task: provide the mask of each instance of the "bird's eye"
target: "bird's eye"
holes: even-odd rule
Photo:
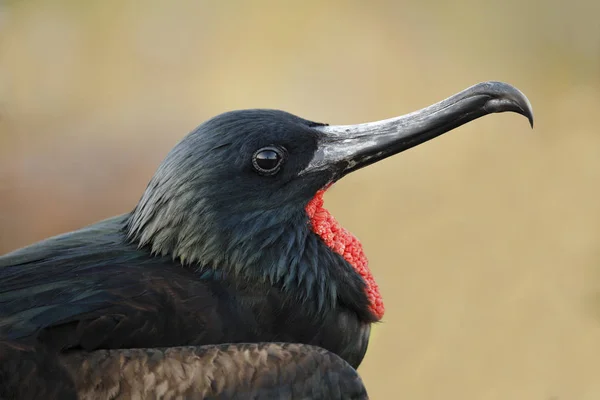
[[[263,175],[272,175],[278,172],[284,159],[284,151],[277,147],[270,146],[261,149],[255,152],[252,159],[253,165],[257,172]]]

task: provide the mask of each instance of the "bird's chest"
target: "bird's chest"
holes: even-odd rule
[[[331,309],[325,312],[317,312],[309,302],[297,303],[284,292],[273,288],[240,285],[230,286],[221,284],[211,287],[212,298],[217,300],[208,319],[205,308],[202,315],[206,322],[203,328],[192,344],[200,344],[234,342],[280,342],[310,344],[324,348],[337,354],[356,368],[360,363],[366,351],[370,333],[370,324],[360,320],[356,313],[341,307]]]
[[[269,313],[263,312],[259,326],[269,328],[269,332],[261,332],[265,335],[257,339],[261,341],[271,341],[294,342],[319,346],[335,353],[344,359],[354,367],[358,367],[366,352],[370,334],[370,324],[359,320],[355,313],[345,309],[337,309],[321,314],[306,313],[301,309],[282,306],[280,309],[271,309]]]
[[[369,341],[371,324],[359,320],[354,313],[346,310],[339,310],[331,316],[319,330],[318,336],[316,338],[318,342],[311,343],[325,348],[337,354],[344,359],[355,368],[359,366],[365,355]]]

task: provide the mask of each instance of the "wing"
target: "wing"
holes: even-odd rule
[[[49,347],[61,350],[140,347],[167,347],[177,345],[201,344],[219,339],[227,339],[226,330],[240,312],[236,310],[228,310],[228,287],[218,282],[199,279],[193,272],[173,263],[169,258],[151,256],[146,252],[126,243],[121,229],[123,220],[115,218],[88,228],[44,241],[0,258],[0,340],[25,342],[37,339],[43,340]],[[231,320],[218,317],[223,315],[232,315]]]
[[[78,353],[64,358],[63,363],[74,381],[80,399],[107,398],[109,394],[122,398],[157,398],[161,396],[172,399],[182,395],[187,399],[267,399],[280,398],[345,399],[367,399],[366,391],[356,371],[339,357],[318,347],[298,344],[261,343],[257,344],[236,344],[196,347],[179,347],[164,349],[147,349],[98,351],[91,354]]]
[[[368,399],[365,387],[356,371],[340,357],[319,347],[300,344],[266,343],[250,344],[230,344],[160,349],[99,350],[91,353],[79,352],[42,359],[39,352],[25,351],[38,364],[19,362],[18,367],[10,369],[5,362],[0,370],[11,370],[0,377],[7,378],[0,390],[0,396],[11,396],[22,399],[36,398],[55,399],[97,399],[101,398],[122,399],[136,398],[141,399],[173,398],[204,399]]]

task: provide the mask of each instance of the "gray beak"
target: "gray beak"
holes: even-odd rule
[[[314,128],[322,134],[318,149],[313,158],[302,174],[333,169],[336,180],[351,172],[418,145],[471,121],[491,113],[515,112],[528,118],[533,129],[533,112],[530,102],[524,94],[511,85],[500,82],[483,82],[466,89],[444,100],[416,112],[385,120],[354,125],[322,126]]]

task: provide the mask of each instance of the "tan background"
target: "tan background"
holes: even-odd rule
[[[328,209],[363,241],[387,305],[386,321],[376,327],[361,373],[373,399],[600,399],[600,133],[597,127],[600,111],[600,1],[403,1],[266,2],[17,0],[0,3],[0,253],[132,209],[160,160],[179,139],[203,120],[226,110],[255,107],[280,108],[314,120],[336,123],[353,123],[385,118],[418,109],[482,80],[504,80],[517,86],[532,99],[537,127],[531,132],[525,119],[514,114],[488,116],[439,139],[358,172],[337,184],[327,196]]]

